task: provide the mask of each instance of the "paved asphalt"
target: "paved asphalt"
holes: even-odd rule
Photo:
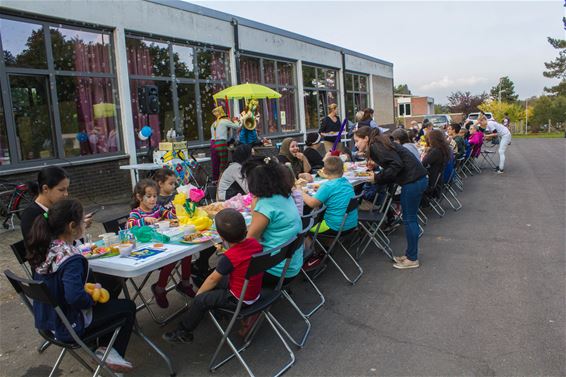
[[[458,212],[448,211],[444,219],[432,214],[420,244],[421,268],[407,271],[394,270],[381,252],[374,250],[365,254],[361,261],[365,274],[355,286],[348,285],[331,266],[317,282],[327,298],[326,306],[312,317],[312,331],[305,348],[295,352],[296,363],[286,374],[292,376],[372,376],[511,375],[566,376],[565,202],[566,143],[564,139],[513,140],[509,148],[505,174],[500,176],[488,170],[465,180],[465,191],[459,196],[465,208]],[[33,329],[33,322],[23,306],[12,296],[1,303],[0,375],[12,376],[48,375],[48,366],[56,360],[55,346],[39,356],[34,349],[39,340]],[[161,328],[151,322],[145,313],[140,313],[139,318],[147,334],[172,356],[180,376],[208,376],[207,363],[220,337],[208,319],[196,331],[194,344],[172,347],[159,339],[163,331],[173,328],[174,324]],[[257,342],[245,354],[258,377],[269,374],[283,361],[286,351],[276,343],[276,338],[264,327]],[[136,366],[135,376],[168,375],[161,360],[134,335],[127,355]],[[272,311],[285,324],[293,323],[292,330],[300,331],[295,315],[282,305]],[[63,375],[82,376],[87,374],[69,357],[63,363]],[[292,290],[298,302],[306,304],[312,296],[302,281]],[[233,360],[215,375],[244,375],[244,370]],[[401,255],[404,245],[403,232],[399,231],[392,238],[394,251]],[[2,279],[2,291],[8,290],[6,282]],[[173,305],[178,301],[170,294]]]

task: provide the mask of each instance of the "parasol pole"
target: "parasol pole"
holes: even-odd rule
[[[228,96],[225,96],[225,102],[227,111],[227,115],[229,119],[231,119],[230,108],[228,98]]]

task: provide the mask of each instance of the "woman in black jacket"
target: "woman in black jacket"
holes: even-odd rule
[[[363,127],[355,131],[354,138],[357,148],[383,169],[378,173],[374,174],[374,182],[378,184],[387,184],[394,183],[401,186],[401,203],[403,220],[407,242],[406,256],[394,257],[395,262],[394,267],[400,269],[414,268],[419,267],[418,254],[418,238],[419,230],[417,220],[417,214],[422,195],[428,184],[427,171],[416,157],[408,150],[400,145],[392,142],[388,136],[380,134],[379,129],[372,129],[368,127]]]
[[[425,138],[429,147],[422,160],[423,166],[427,169],[429,178],[428,186],[426,190],[426,194],[437,198],[439,192],[439,188],[442,183],[442,176],[445,168],[450,158],[450,147],[442,131],[438,130],[433,130],[426,134]]]

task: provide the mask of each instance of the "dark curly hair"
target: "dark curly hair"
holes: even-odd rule
[[[279,163],[277,159],[273,157],[261,157],[257,156],[250,159],[245,162],[242,167],[242,172],[248,183],[249,192],[258,197],[271,197],[275,195],[281,195],[285,197],[290,197],[294,182],[294,178],[287,167]]]

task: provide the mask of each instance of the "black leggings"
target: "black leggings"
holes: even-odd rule
[[[135,318],[136,312],[136,306],[133,301],[125,299],[113,299],[103,304],[98,304],[93,307],[93,319],[83,335],[85,337],[119,320],[124,319],[126,320],[117,337],[113,346],[120,355],[124,357],[127,348]],[[112,338],[112,332],[99,338],[100,344],[106,346]]]

